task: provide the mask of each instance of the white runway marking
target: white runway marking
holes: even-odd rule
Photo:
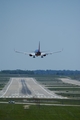
[[[9,85],[6,90],[1,97],[3,97],[5,95],[13,81],[13,79],[12,79]]]
[[[50,93],[40,85],[38,84],[41,88],[49,94],[52,95],[51,93]],[[33,80],[37,85],[37,83],[33,78]]]

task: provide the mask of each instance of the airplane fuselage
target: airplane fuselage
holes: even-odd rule
[[[35,50],[35,54],[36,56],[40,56],[41,54],[42,53],[38,50]]]

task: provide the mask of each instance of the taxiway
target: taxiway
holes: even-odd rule
[[[75,80],[68,78],[60,78],[60,80],[61,80],[65,83],[73,84],[76,85],[80,86],[80,81]]]

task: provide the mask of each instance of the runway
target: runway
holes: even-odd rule
[[[65,83],[72,84],[80,86],[80,81],[75,80],[68,78],[60,78],[60,80],[61,80]]]
[[[58,99],[62,98],[60,99],[64,98],[58,95],[53,92],[52,92],[47,89],[46,89],[34,79],[32,78],[10,78],[10,80],[0,93],[0,98],[60,98]]]

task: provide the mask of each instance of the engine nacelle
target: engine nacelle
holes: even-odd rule
[[[30,57],[33,57],[31,56],[33,55],[29,54]]]
[[[43,55],[46,56],[46,54]]]

